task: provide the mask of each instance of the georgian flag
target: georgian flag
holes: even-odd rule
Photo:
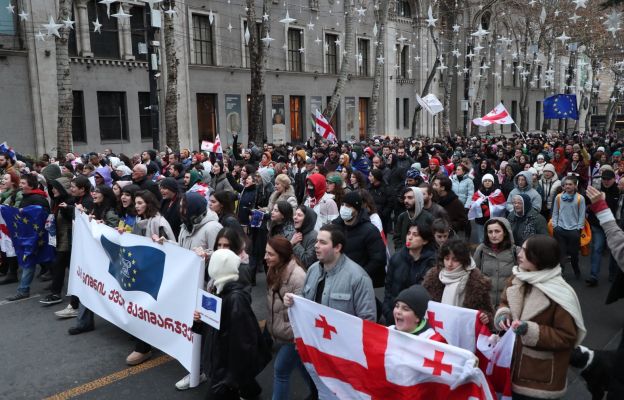
[[[0,250],[6,254],[6,257],[15,257],[16,255],[14,247],[11,239],[9,230],[5,221],[1,213],[0,214]]]
[[[336,142],[336,136],[333,128],[331,125],[317,108],[315,111],[315,129],[317,134],[326,139],[332,142]]]
[[[483,202],[487,199],[490,213],[490,218],[495,217],[503,217],[505,214],[505,210],[506,200],[504,195],[500,189],[497,189],[488,196],[483,195],[480,191],[475,191],[472,198],[473,203],[472,203],[468,213],[468,219],[472,220],[483,217],[483,212],[481,206]]]
[[[320,399],[385,399],[402,400],[445,398],[470,399],[493,399],[485,376],[477,366],[477,358],[471,352],[446,344],[429,340],[385,327],[295,296],[295,303],[288,311],[294,334],[298,352],[304,364],[310,373],[318,389]]]
[[[499,103],[496,107],[482,118],[477,118],[472,120],[473,124],[480,126],[488,126],[492,124],[504,124],[502,125],[510,124],[514,124],[514,121],[511,117],[503,104]]]
[[[479,311],[430,301],[427,313],[428,323],[434,330],[445,338],[449,344],[462,348],[476,354],[479,360],[479,366],[486,376],[492,390],[502,395],[502,399],[511,400],[511,360],[515,336],[512,331],[508,331],[501,340],[497,335],[492,335],[488,328],[479,321]]]
[[[206,151],[213,153],[223,154],[223,152],[221,144],[220,135],[218,134],[217,133],[214,144],[213,142],[206,141],[202,141],[201,146],[201,150]]]

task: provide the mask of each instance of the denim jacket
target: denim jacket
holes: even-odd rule
[[[376,321],[376,301],[372,281],[362,267],[344,255],[341,255],[335,267],[326,273],[319,261],[311,265],[307,273],[302,294],[304,298],[314,301],[316,296],[316,290],[321,279],[325,279],[325,283],[321,303],[326,306],[371,321]]]

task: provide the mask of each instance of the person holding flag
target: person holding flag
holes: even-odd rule
[[[517,335],[511,365],[513,399],[552,399],[561,398],[565,395],[567,387],[567,371],[572,350],[582,342],[586,334],[580,303],[574,290],[562,277],[559,261],[559,244],[555,239],[547,235],[534,235],[524,242],[518,256],[518,266],[513,267],[513,279],[508,281],[501,298],[501,304],[495,315],[495,326],[502,330],[512,330]]]

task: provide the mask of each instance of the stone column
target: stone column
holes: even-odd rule
[[[89,20],[87,6],[88,0],[78,0],[76,3],[77,16],[76,20],[77,30],[76,34],[77,34],[79,49],[79,54],[83,57],[88,57],[92,58],[94,55],[91,50],[90,36],[91,22]]]
[[[131,61],[135,60],[132,50],[132,46],[131,27],[130,18],[119,18],[118,23],[120,39],[120,52],[123,60],[127,60]],[[131,14],[132,10],[132,5],[125,5],[124,9],[126,13]],[[143,12],[143,8],[136,8],[134,12]]]

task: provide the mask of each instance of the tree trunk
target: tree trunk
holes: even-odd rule
[[[379,100],[379,96],[384,68],[385,68],[385,64],[381,64],[376,60],[384,55],[385,49],[385,33],[388,14],[388,6],[389,0],[382,0],[380,3],[380,9],[376,16],[376,20],[378,27],[378,33],[376,38],[377,44],[375,50],[375,64],[373,86],[370,105],[370,115],[368,123],[368,132],[371,137],[377,135],[377,127]]]
[[[169,148],[175,151],[179,151],[179,143],[177,113],[178,96],[177,89],[177,70],[179,63],[176,52],[175,41],[174,16],[169,17],[165,15],[164,32],[165,50],[166,54],[167,82],[165,100],[165,119],[166,143]],[[167,6],[172,9],[176,8],[175,0],[169,0]]]
[[[60,30],[60,39],[58,36],[55,41],[58,102],[57,137],[57,158],[64,159],[65,155],[73,151],[72,122],[73,102],[73,98],[71,78],[71,72],[68,47],[69,29],[65,28]],[[73,4],[73,0],[59,0],[59,11],[58,20],[70,20]]]
[[[345,15],[345,28],[344,37],[342,41],[342,46],[344,46],[344,50],[341,68],[332,96],[323,113],[327,120],[331,120],[338,106],[348,79],[349,72],[351,68],[351,61],[353,57],[354,37],[354,32],[353,28],[354,22],[353,7],[352,2],[347,0],[343,2]]]
[[[535,62],[531,62],[529,73],[523,81],[521,87],[520,112],[520,128],[522,132],[527,132],[529,129],[529,103],[530,81],[532,81],[536,71],[537,66]],[[536,53],[532,59],[535,60],[537,57]]]
[[[251,83],[250,100],[249,140],[259,144],[265,142],[267,138],[264,123],[264,107],[265,103],[264,94],[264,90],[266,66],[266,56],[265,45],[258,36],[256,26],[255,2],[252,0],[246,0],[247,14],[247,25],[250,35],[248,46]],[[270,20],[266,21],[262,19],[261,34],[263,38],[269,33],[270,27]],[[268,14],[271,0],[263,0],[263,14]]]
[[[450,65],[451,60],[447,58],[448,69],[446,70],[444,91],[443,102],[443,107],[441,124],[442,136],[451,136],[450,120],[451,110],[451,98],[453,86],[458,87],[458,85],[453,85],[453,81],[456,76],[456,68]],[[447,36],[451,35],[450,48],[454,49],[457,47],[458,43],[459,34],[455,34],[447,28],[455,24],[457,20],[456,12],[452,12],[452,13],[446,24],[447,27],[445,35]],[[453,60],[457,65],[458,61],[457,57],[453,57]]]
[[[475,96],[473,103],[473,114],[471,120],[482,117],[482,109],[481,105],[483,98],[487,81],[487,74],[481,73],[477,84],[477,88]],[[479,126],[471,124],[471,135],[475,135],[479,133]],[[483,57],[480,66],[487,63],[488,57]]]
[[[591,62],[591,68],[592,74],[591,87],[589,90],[589,94],[587,97],[588,101],[587,108],[587,112],[583,123],[584,131],[591,131],[591,127],[592,109],[594,103],[597,99],[594,89],[596,85],[597,75],[597,70],[599,65],[599,61],[597,58],[593,58]],[[581,105],[582,107],[583,102],[582,100]]]
[[[434,44],[436,58],[431,70],[430,71],[427,79],[422,91],[421,98],[427,95],[430,89],[431,84],[434,80],[437,69],[440,64],[440,51],[439,42],[434,33],[433,27],[429,27],[429,33],[432,40]],[[418,103],[414,110],[414,116],[412,120],[411,133],[412,137],[416,137],[417,131],[418,126],[420,121],[420,111],[422,108]]]

